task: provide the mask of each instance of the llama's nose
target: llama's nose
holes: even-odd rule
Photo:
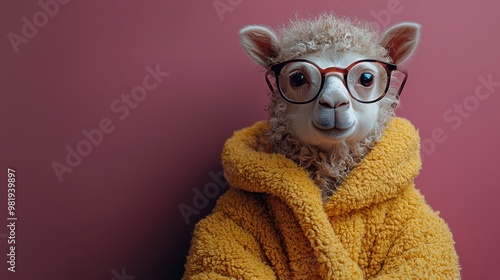
[[[342,100],[338,99],[334,100],[323,98],[322,97],[319,101],[319,104],[322,106],[331,108],[335,109],[342,106],[350,104],[348,100]]]
[[[349,96],[347,90],[342,82],[337,79],[337,81],[328,84],[323,90],[319,98],[319,105],[322,106],[331,108],[335,109],[339,107],[349,105]]]

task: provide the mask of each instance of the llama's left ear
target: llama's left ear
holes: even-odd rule
[[[418,44],[420,35],[420,25],[415,23],[407,22],[403,23],[397,24],[386,30],[381,40],[380,44],[388,50],[389,55],[392,59],[394,64],[399,64],[403,62],[412,55]]]
[[[275,33],[270,29],[266,27],[262,26],[253,25],[243,28],[240,32],[241,44],[245,50],[249,55],[252,58],[262,66],[265,68],[269,67],[272,60],[278,56],[280,49],[280,44],[278,39]]]

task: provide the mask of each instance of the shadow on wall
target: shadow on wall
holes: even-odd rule
[[[204,182],[192,188],[188,196],[184,197],[181,202],[177,205],[177,211],[179,218],[183,222],[178,224],[184,227],[175,230],[176,236],[169,236],[167,243],[167,248],[162,252],[168,252],[166,257],[168,266],[167,271],[168,279],[181,279],[184,272],[184,266],[188,253],[193,231],[196,223],[211,213],[219,197],[228,190],[229,186],[223,175],[222,167],[218,165],[208,172],[203,178]]]

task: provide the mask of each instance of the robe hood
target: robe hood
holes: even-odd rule
[[[264,143],[259,143],[261,136],[269,130],[269,125],[262,121],[235,133],[225,144],[222,155],[222,163],[227,181],[232,187],[250,192],[263,193],[278,197],[294,209],[305,207],[312,207],[321,212],[326,211],[329,216],[340,215],[394,198],[406,188],[411,186],[421,167],[420,152],[420,140],[418,132],[408,120],[401,118],[393,118],[385,130],[381,139],[370,152],[348,175],[339,188],[324,205],[321,198],[321,192],[310,177],[308,172],[283,155],[259,150]]]

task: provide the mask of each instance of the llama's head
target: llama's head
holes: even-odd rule
[[[399,91],[404,85],[406,74],[398,70],[396,65],[400,65],[412,54],[418,42],[420,26],[414,23],[402,23],[389,28],[381,37],[370,24],[353,24],[349,21],[326,15],[323,15],[314,20],[298,20],[282,30],[280,38],[271,30],[262,26],[250,26],[243,28],[240,32],[243,47],[250,56],[262,66],[268,69],[266,76],[273,95],[273,106],[281,109],[285,120],[283,125],[288,126],[294,136],[307,145],[312,145],[325,149],[341,142],[348,143],[360,141],[372,133],[377,126],[389,120],[394,108],[399,102]]]

